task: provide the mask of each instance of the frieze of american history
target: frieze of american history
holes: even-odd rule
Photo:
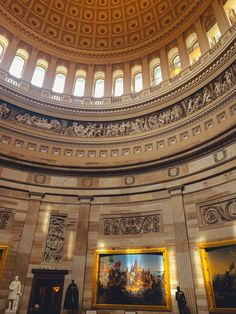
[[[66,136],[83,137],[110,137],[127,136],[147,131],[154,130],[171,123],[179,120],[194,113],[218,98],[232,88],[235,83],[236,71],[236,63],[234,63],[226,70],[215,79],[200,90],[181,101],[164,109],[159,110],[153,113],[141,116],[137,118],[127,119],[122,121],[104,122],[84,122],[55,118],[25,110],[4,102],[0,103],[0,118],[13,121],[18,124],[24,125],[59,134]]]

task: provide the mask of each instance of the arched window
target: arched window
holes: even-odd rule
[[[143,89],[142,74],[142,66],[140,65],[136,65],[131,68],[131,91],[136,93],[137,92],[141,91]]]
[[[104,79],[97,79],[95,82],[95,87],[94,96],[95,98],[99,98],[104,96],[104,81],[105,83]]]
[[[66,78],[67,70],[64,66],[58,66],[56,72],[56,74],[52,91],[58,93],[63,93],[64,89],[65,83]]]
[[[11,65],[9,72],[12,75],[18,78],[21,78],[23,74],[24,69],[26,64],[26,62],[28,58],[28,52],[22,49],[18,49],[16,54]]]
[[[154,84],[156,85],[160,83],[162,80],[162,76],[161,69],[160,65],[159,65],[155,67],[153,71]]]
[[[81,77],[78,77],[75,82],[74,95],[75,96],[79,97],[83,97],[84,96],[85,84],[85,78]]]
[[[223,6],[226,14],[229,21],[230,25],[233,25],[236,21],[236,0],[226,0],[228,1],[223,1]]]
[[[140,72],[136,74],[135,73],[134,80],[134,91],[137,92],[141,91],[143,88],[142,77],[142,73]]]
[[[8,40],[5,36],[1,35],[0,36],[0,63],[2,59],[7,47],[9,42],[8,41]]]
[[[195,32],[192,32],[186,39],[186,43],[189,56],[190,62],[190,64],[192,64],[198,60],[200,58],[201,54],[201,53],[198,41],[197,36]]]
[[[171,78],[172,77],[178,74],[181,70],[181,64],[180,59],[179,52],[177,47],[175,47],[171,49],[168,54],[168,57],[170,69]]]
[[[82,97],[84,96],[85,88],[86,76],[86,72],[83,70],[79,70],[76,72],[75,79],[75,83],[73,95],[78,97]]]
[[[205,13],[204,22],[204,27],[207,34],[208,40],[211,48],[212,47],[218,42],[218,41],[221,36],[221,34],[217,23],[214,14],[213,10],[211,8]]]
[[[114,96],[119,96],[123,95],[123,88],[124,90],[123,81],[123,77],[117,77],[114,82]]]
[[[160,63],[160,59],[159,58],[155,58],[150,61],[150,75],[151,81],[153,86],[158,85],[162,80],[162,75]]]
[[[39,59],[36,64],[35,70],[31,81],[31,84],[36,86],[38,87],[42,87],[47,67],[48,67],[48,65],[47,61],[43,60],[44,59]]]
[[[116,97],[123,95],[124,91],[124,86],[123,71],[122,69],[118,69],[113,72],[113,96],[118,96]]]
[[[97,71],[94,76],[94,96],[95,98],[99,98],[104,97],[105,78],[105,73],[102,71]]]

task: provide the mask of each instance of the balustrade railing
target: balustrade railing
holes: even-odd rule
[[[199,72],[208,66],[219,54],[219,52],[224,50],[235,38],[234,34],[236,29],[236,23],[220,38],[216,45],[203,55],[193,64],[183,70],[175,76],[164,81],[158,82],[157,86],[153,80],[150,87],[139,92],[127,94],[117,97],[105,97],[101,98],[87,97],[77,97],[72,95],[60,94],[56,93],[51,90],[36,87],[20,79],[16,78],[5,71],[0,69],[0,84],[7,86],[10,90],[13,86],[17,92],[25,94],[29,96],[36,96],[38,100],[46,101],[50,103],[51,102],[59,106],[60,105],[76,107],[81,109],[88,108],[104,109],[105,108],[124,107],[129,106],[138,102],[147,100],[151,98],[156,98],[176,88],[193,77]]]

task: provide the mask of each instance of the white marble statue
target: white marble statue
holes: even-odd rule
[[[12,311],[16,312],[18,308],[19,300],[21,293],[21,282],[19,280],[19,276],[15,276],[15,280],[14,280],[10,283],[9,290],[10,290],[8,298],[9,302],[9,305],[8,310],[14,310]]]

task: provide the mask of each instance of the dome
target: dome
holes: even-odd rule
[[[139,49],[144,53],[153,51],[155,46],[159,46],[174,38],[184,30],[207,6],[209,1],[201,1],[197,0],[191,1],[184,0],[178,1],[161,1],[157,0],[127,1],[128,0],[100,1],[96,0],[80,1],[69,0],[65,2],[60,0],[50,1],[28,1],[8,1],[3,3],[1,8],[3,19],[20,33],[22,38],[26,38],[30,36],[37,46],[44,45],[45,48],[63,51],[72,55],[76,55],[80,60],[91,58],[99,61],[108,58],[118,57],[130,55],[135,55]]]
[[[187,308],[192,314],[235,312],[236,253],[235,230],[236,225],[235,118],[236,112],[235,93],[236,79],[235,42],[236,20],[236,0],[30,0],[0,0],[0,243],[0,313],[18,313],[65,314],[68,309],[82,314],[167,313],[175,314]],[[179,292],[185,296],[181,305],[178,298]]]

